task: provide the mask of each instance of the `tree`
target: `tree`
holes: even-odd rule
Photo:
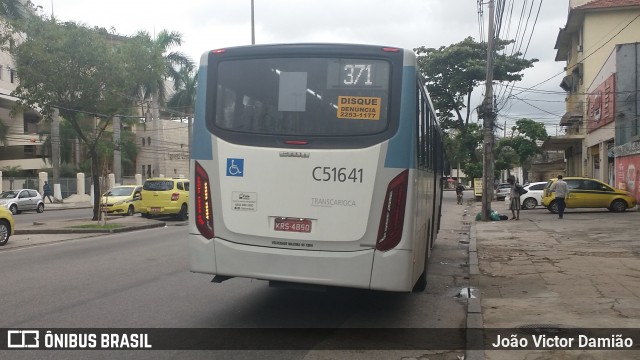
[[[13,189],[14,177],[19,176],[22,172],[23,171],[20,165],[15,165],[17,166],[6,166],[1,169],[4,175],[8,176],[10,180],[9,179],[10,185],[10,189]]]
[[[496,149],[497,156],[495,170],[505,170],[513,168],[515,166],[521,166],[527,171],[530,167],[530,160],[536,155],[542,153],[538,144],[547,139],[548,137],[544,124],[527,118],[523,118],[516,121],[516,125],[512,127],[512,131],[511,136],[499,140]]]
[[[8,142],[9,126],[7,125],[0,119],[0,143],[4,144],[4,146],[7,146]]]
[[[194,110],[196,94],[198,71],[194,71],[193,66],[184,66],[179,69],[178,74],[178,78],[174,85],[175,92],[167,104],[169,110],[174,111],[182,117],[192,117]]]
[[[470,124],[472,92],[486,79],[486,65],[487,51],[486,44],[479,43],[469,37],[460,42],[446,47],[432,48],[421,47],[414,49],[418,56],[418,65],[421,72],[426,78],[426,83],[436,110],[440,119],[440,124],[445,133],[452,143],[461,143],[454,154],[448,153],[449,159],[456,158],[467,166],[478,163],[478,155],[476,151],[482,138],[477,132],[477,126]],[[511,55],[501,54],[502,50],[514,41],[497,39],[496,44],[496,55],[494,71],[494,81],[503,82],[518,81],[522,79],[521,71],[532,66],[538,59],[524,59],[520,53],[515,53]],[[464,168],[467,173],[470,169]]]
[[[11,0],[0,0],[0,17],[11,21],[18,20],[23,20],[30,17],[33,13],[33,5],[31,1]]]
[[[125,90],[133,87],[133,78],[124,72],[125,66],[130,60],[124,57],[115,45],[107,41],[107,31],[102,29],[91,29],[75,22],[60,23],[53,19],[34,17],[19,29],[26,35],[25,39],[14,47],[12,53],[20,83],[11,94],[18,98],[19,106],[39,108],[45,119],[50,119],[55,109],[59,109],[60,115],[70,123],[81,142],[85,145],[92,164],[92,179],[94,184],[98,184],[100,171],[98,160],[97,146],[111,119],[116,114],[123,113],[130,100],[122,95]],[[93,220],[99,220],[99,201],[94,203]],[[94,199],[100,199],[99,186],[94,186]]]
[[[132,62],[128,68],[128,73],[135,74],[137,83],[133,94],[139,96],[144,100],[151,100],[152,108],[158,111],[161,105],[166,104],[167,94],[166,82],[168,78],[176,85],[183,81],[180,74],[180,68],[193,69],[193,63],[190,58],[181,52],[170,51],[173,47],[182,45],[182,35],[177,32],[170,32],[164,29],[154,39],[145,31],[138,32],[126,45],[127,52],[129,58],[146,59],[141,63]],[[160,114],[156,113],[153,118],[158,118]]]

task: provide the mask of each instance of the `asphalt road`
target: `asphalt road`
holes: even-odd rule
[[[106,235],[0,253],[0,273],[3,279],[0,294],[2,312],[0,328],[210,328],[276,328],[283,327],[312,328],[316,327],[345,328],[361,327],[370,328],[464,328],[466,316],[466,301],[455,296],[465,284],[467,249],[458,242],[461,225],[462,206],[455,205],[455,194],[447,191],[442,228],[430,261],[428,290],[415,295],[336,288],[318,292],[271,288],[267,282],[247,279],[232,279],[220,284],[210,284],[211,276],[189,273],[185,244],[186,226],[177,226],[120,234]],[[43,351],[35,352],[11,351],[10,358],[153,358],[210,358],[211,352],[165,352]],[[243,351],[216,351],[216,358],[304,359],[325,358],[326,352],[305,351],[267,352]],[[385,351],[336,352],[332,358],[420,358],[425,351]],[[462,351],[428,353],[429,359],[455,359]],[[90,210],[56,210],[62,216]]]
[[[39,213],[32,211],[23,212],[13,216],[18,228],[23,228],[27,225],[31,225],[35,222],[63,221],[69,219],[91,219],[93,214],[92,209],[88,208],[77,209],[49,210],[45,208],[44,213]]]

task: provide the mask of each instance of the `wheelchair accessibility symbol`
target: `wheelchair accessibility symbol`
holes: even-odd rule
[[[239,159],[227,158],[226,172],[226,176],[241,177],[243,177],[244,167],[244,159]]]

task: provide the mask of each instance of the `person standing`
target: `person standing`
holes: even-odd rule
[[[519,220],[519,215],[521,206],[520,199],[520,192],[518,188],[519,185],[515,181],[514,177],[508,177],[507,182],[511,185],[510,192],[510,205],[509,209],[512,211],[512,215],[511,220]]]
[[[463,204],[463,198],[464,186],[460,183],[459,183],[456,188],[457,202],[457,204]]]
[[[557,204],[559,219],[563,218],[564,211],[566,207],[566,198],[569,193],[568,185],[563,179],[563,175],[558,175],[557,180],[552,186],[550,190],[555,193],[555,197]]]
[[[50,203],[53,203],[51,196],[52,195],[51,188],[47,181],[45,181],[43,187],[43,197],[49,199]]]

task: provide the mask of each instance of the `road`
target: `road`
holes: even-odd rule
[[[272,288],[266,282],[246,279],[232,279],[219,284],[211,284],[211,276],[189,273],[185,244],[186,226],[177,226],[120,234],[108,235],[0,253],[0,271],[3,275],[3,285],[0,291],[3,315],[0,319],[0,328],[210,328],[277,328],[281,327],[312,328],[318,327],[339,328],[368,327],[377,328],[464,328],[466,316],[466,300],[456,297],[465,283],[468,251],[458,240],[461,229],[462,206],[455,205],[455,193],[446,191],[442,228],[430,261],[427,292],[417,294],[400,294],[336,288],[323,292],[313,292]],[[324,358],[321,351],[299,351],[269,352],[234,351],[216,352],[221,358],[302,359]],[[127,352],[41,351],[33,353],[12,351],[11,358],[112,358],[116,356],[126,356]],[[210,356],[210,352],[147,352],[132,352],[134,358],[195,358]],[[341,352],[339,357],[358,358],[388,358],[390,352]],[[455,359],[462,351],[429,353],[429,359]],[[425,351],[393,351],[394,357],[422,357]],[[51,211],[51,216],[76,215],[90,210]]]
[[[14,216],[14,219],[18,228],[23,228],[27,225],[30,225],[34,222],[40,222],[61,221],[71,219],[91,219],[93,214],[91,208],[55,210],[47,210],[45,206],[45,211],[42,213],[38,213],[31,211],[23,212]]]

